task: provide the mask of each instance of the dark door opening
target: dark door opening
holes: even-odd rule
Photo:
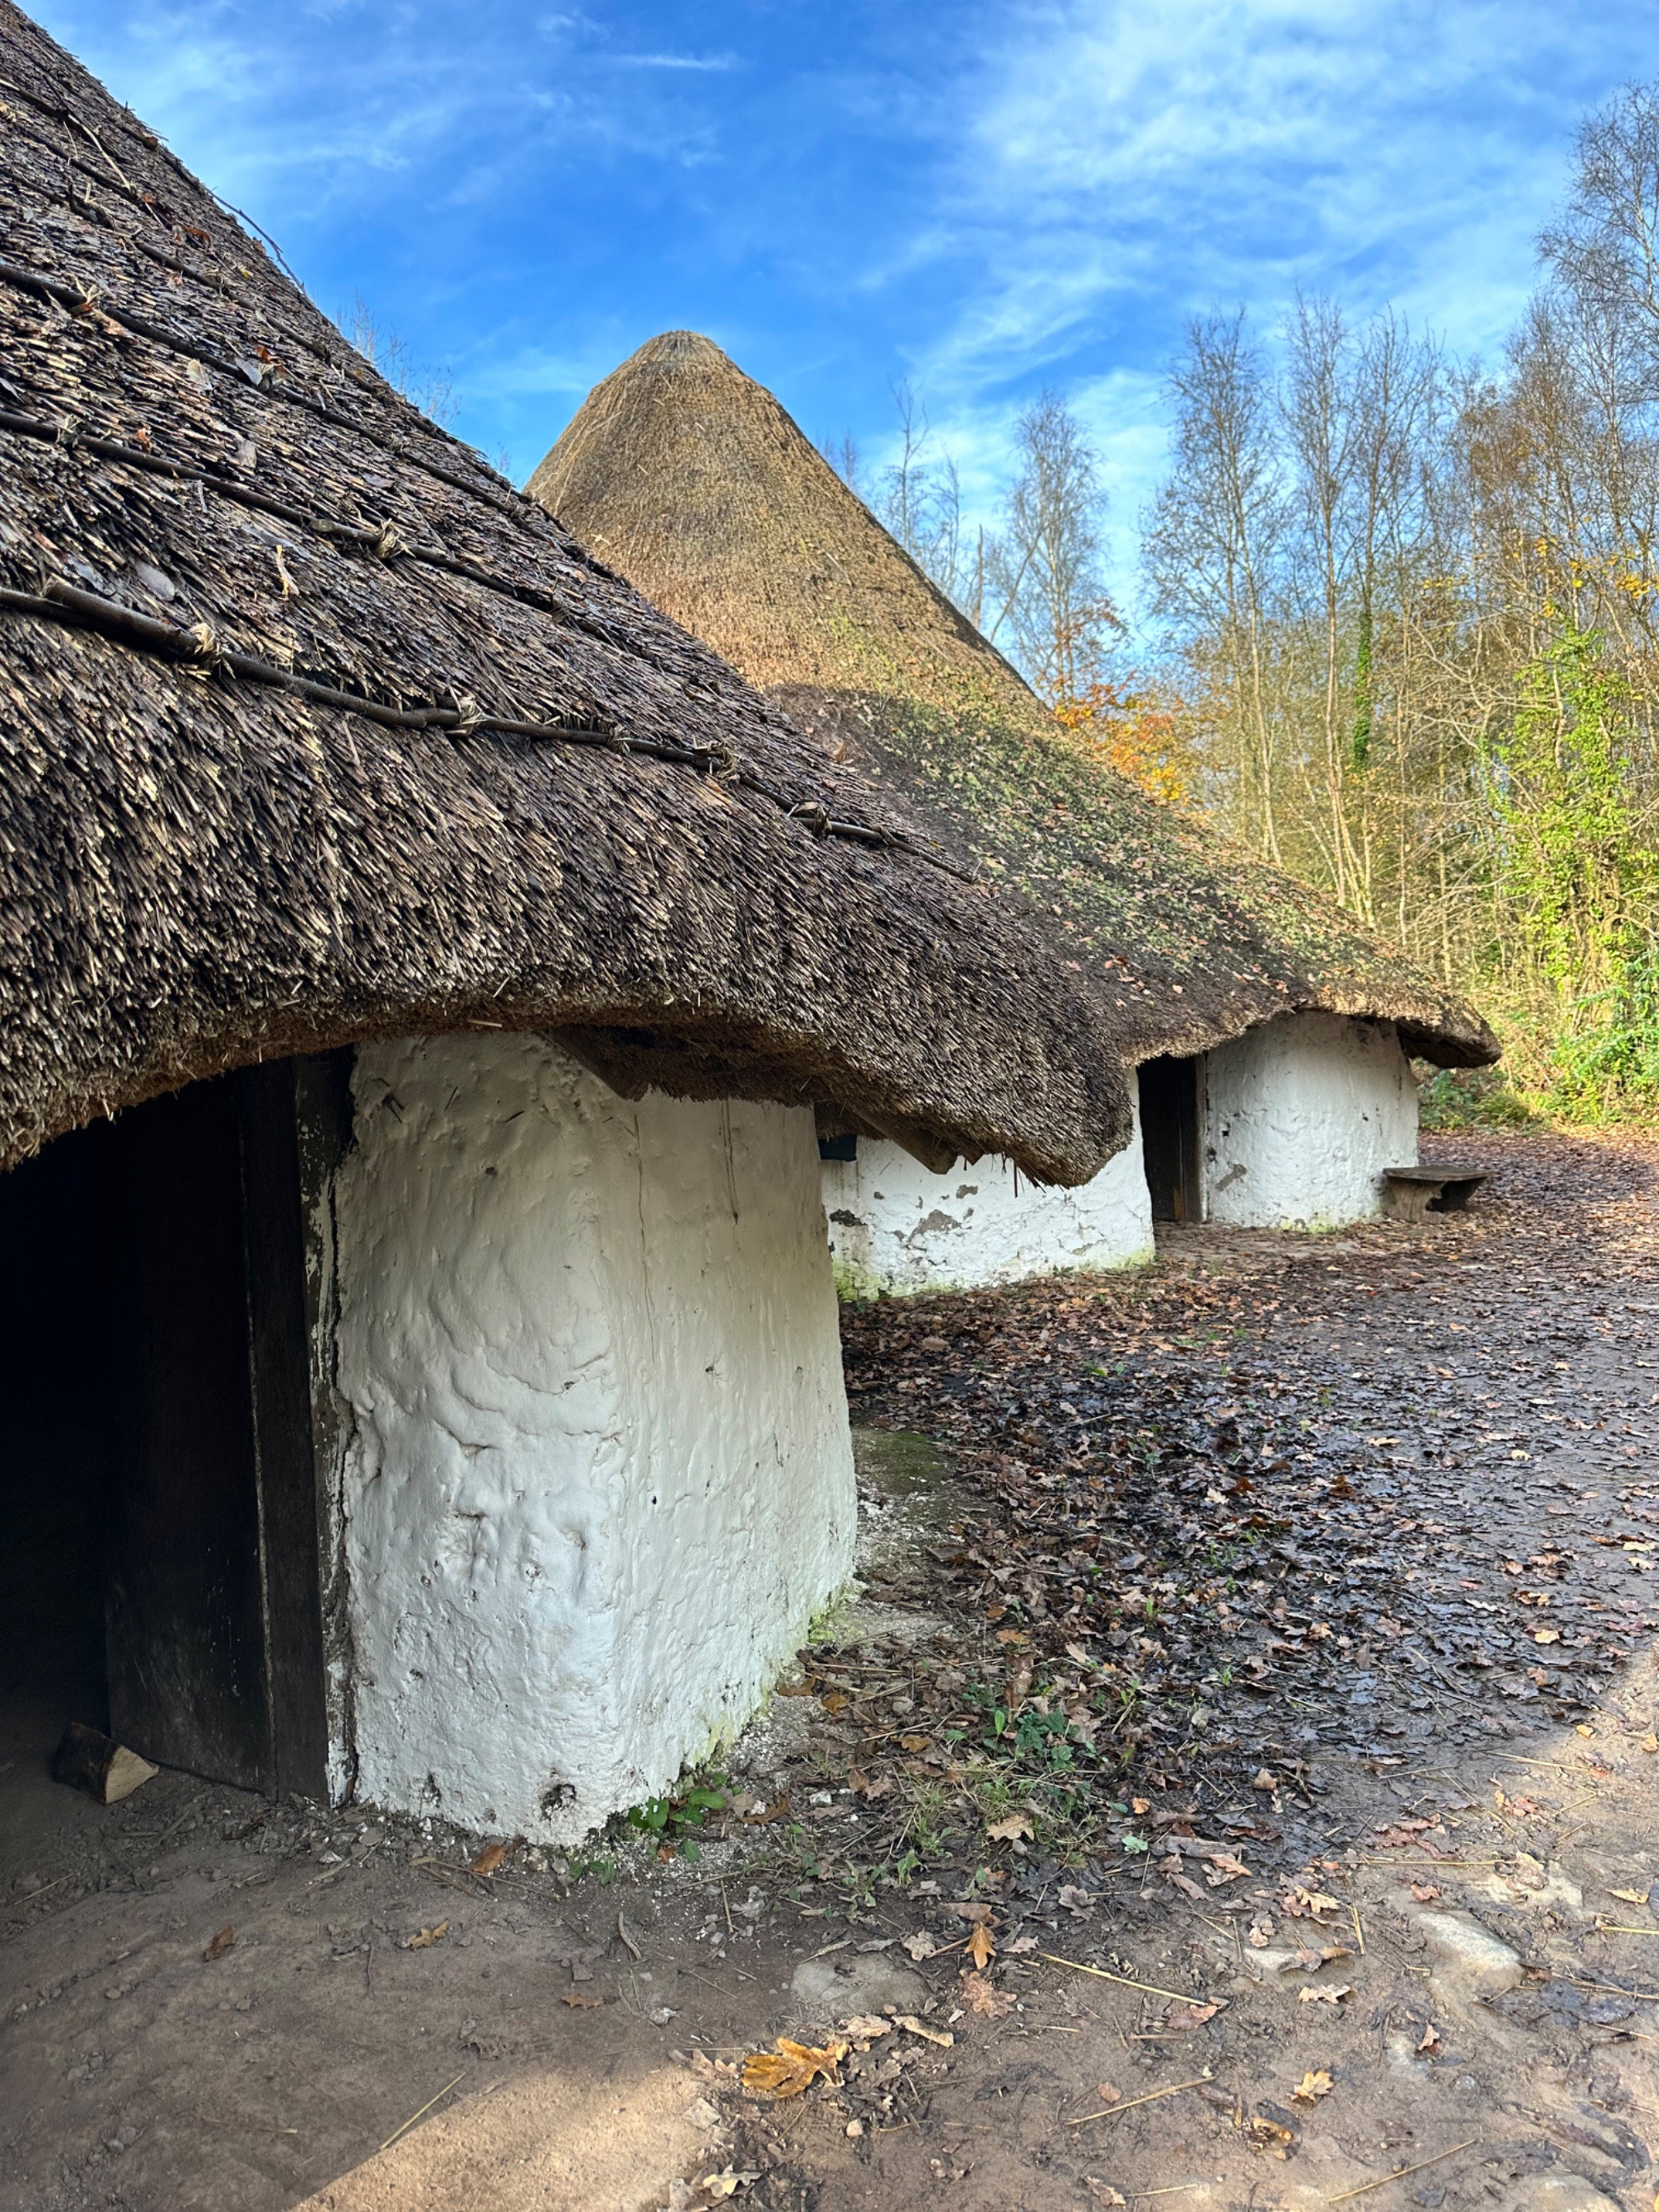
[[[1143,1156],[1153,1220],[1175,1223],[1197,1222],[1202,1218],[1200,1161],[1197,1058],[1161,1056],[1143,1063],[1138,1071]]]
[[[63,1139],[0,1179],[0,1761],[40,1770],[70,1717],[102,1727],[108,1721],[103,1629],[104,1547],[111,1405],[107,1313],[99,1196],[101,1148],[110,1132],[100,1127]]]
[[[72,1718],[105,1727],[144,1757],[246,1788],[324,1792],[327,1735],[320,1587],[318,1418],[312,1373],[320,1271],[307,1265],[307,1195],[331,1170],[350,1123],[341,1063],[289,1060],[198,1084],[62,1139],[0,1181],[0,1388],[8,1415],[0,1449],[0,1730],[35,1765]]]

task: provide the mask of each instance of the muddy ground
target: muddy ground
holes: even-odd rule
[[[985,2212],[1074,2205],[1650,2208],[1659,2180],[1659,1146],[1510,1133],[1436,1141],[1492,1171],[1469,1214],[1312,1237],[1176,1231],[1154,1271],[849,1312],[846,1352],[866,1499],[866,1589],[726,1764],[700,1839],[690,1805],[577,1861],[511,1847],[497,1872],[470,1873],[488,1838],[258,1801],[171,1773],[108,1809],[50,1784],[51,1699],[16,1707],[0,1764],[0,2208],[678,2208],[718,2202],[805,2212],[921,2203]],[[763,2103],[735,2070],[783,2034],[825,2056],[805,2094]]]

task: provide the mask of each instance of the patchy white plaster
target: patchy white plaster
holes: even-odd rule
[[[989,1156],[940,1177],[891,1142],[859,1138],[855,1160],[823,1162],[823,1197],[838,1287],[845,1297],[969,1287],[1021,1279],[1064,1268],[1115,1268],[1150,1261],[1154,1243],[1137,1121],[1132,1142],[1085,1185],[1073,1188],[1034,1185],[1004,1158]]]
[[[1310,1012],[1279,1018],[1210,1051],[1204,1062],[1201,1140],[1205,1215],[1208,1220],[1237,1226],[1323,1228],[1369,1218],[1381,1211],[1383,1170],[1417,1162],[1418,1092],[1394,1025]]]
[[[574,1841],[609,1814],[655,1793],[750,1716],[852,1565],[856,1500],[832,1281],[824,1244],[811,1112],[764,1105],[621,1100],[546,1039],[507,1033],[365,1045],[356,1054],[355,1146],[337,1177],[340,1388],[356,1416],[343,1486],[352,1632],[358,1790],[366,1800],[547,1840]]]

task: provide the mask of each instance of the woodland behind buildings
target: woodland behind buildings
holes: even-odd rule
[[[1659,87],[1632,88],[1583,125],[1567,199],[1540,243],[1539,287],[1496,372],[1459,361],[1391,311],[1357,322],[1329,298],[1300,298],[1279,331],[1255,330],[1242,311],[1196,319],[1167,382],[1175,430],[1167,477],[1140,523],[1144,633],[1133,648],[1101,581],[1103,501],[1088,439],[1062,396],[1046,394],[1020,421],[1018,475],[998,530],[967,535],[952,465],[932,459],[918,407],[901,392],[901,457],[875,482],[861,483],[850,446],[830,455],[938,581],[1023,669],[1060,715],[1164,799],[1204,810],[1245,846],[1326,890],[1426,966],[1472,993],[1504,1036],[1510,1084],[1559,1113],[1592,1117],[1659,1109]]]

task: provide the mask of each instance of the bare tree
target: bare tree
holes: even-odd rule
[[[453,380],[447,371],[434,371],[418,365],[406,341],[379,323],[362,294],[358,293],[342,325],[349,343],[392,387],[434,422],[447,426],[457,414],[457,401]]]
[[[1006,627],[1011,651],[1039,692],[1057,708],[1087,708],[1103,681],[1111,650],[1123,626],[1103,581],[1102,528],[1106,504],[1095,453],[1079,420],[1060,395],[1046,391],[1021,415],[1016,431],[1019,468],[1006,500],[1002,532],[987,549],[987,576],[996,611],[987,628],[994,642]]]
[[[1244,310],[1197,319],[1188,327],[1186,350],[1170,373],[1165,389],[1176,410],[1171,471],[1143,524],[1143,555],[1155,611],[1166,617],[1215,702],[1217,722],[1234,738],[1232,821],[1271,860],[1281,860],[1275,776],[1272,605],[1285,520],[1283,462],[1277,447],[1274,399],[1265,363],[1246,334]]]
[[[861,494],[860,451],[850,432],[844,432],[839,440],[827,439],[820,442],[818,451],[830,466],[854,492]]]

